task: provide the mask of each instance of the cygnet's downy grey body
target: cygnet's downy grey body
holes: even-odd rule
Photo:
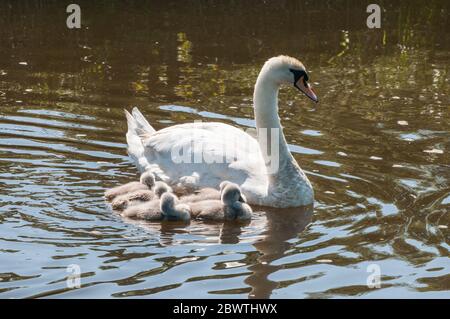
[[[147,202],[157,200],[166,192],[172,192],[172,188],[163,182],[159,181],[154,184],[153,190],[139,190],[135,191],[125,194],[119,196],[113,200],[111,205],[114,210],[121,211],[129,207],[143,202]]]
[[[128,218],[147,220],[153,221],[162,220],[162,212],[160,206],[160,199],[155,199],[150,201],[133,205],[128,207],[123,211],[121,215]]]
[[[228,181],[224,181],[219,185],[220,190],[214,189],[216,188],[211,188],[209,187],[197,190],[194,194],[188,195],[182,197],[178,200],[182,203],[191,203],[200,201],[211,200],[220,200],[221,198],[221,193],[225,186],[232,183]],[[241,194],[244,200],[244,202],[246,202],[245,197]]]
[[[178,204],[176,196],[170,192],[166,192],[162,194],[161,198],[156,199],[143,203],[130,206],[123,211],[122,216],[130,218],[152,221],[163,221],[161,220],[174,221],[178,220],[185,221],[190,221],[190,210],[188,205],[182,204]]]
[[[116,197],[136,191],[141,190],[148,190],[152,189],[155,185],[155,179],[153,174],[149,172],[144,172],[141,176],[139,182],[132,182],[119,186],[110,189],[106,191],[104,197],[108,202],[112,202]]]

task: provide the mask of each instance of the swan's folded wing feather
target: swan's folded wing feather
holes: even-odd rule
[[[237,182],[243,182],[249,174],[261,174],[260,170],[264,166],[257,141],[244,131],[229,125],[214,123],[191,123],[172,126],[141,138],[145,149],[144,156],[149,163],[158,164],[161,170],[173,181],[178,181],[184,176],[194,175],[199,177],[201,186],[208,186],[217,187],[220,182],[228,179]]]
[[[256,140],[244,131],[229,125],[221,123],[189,123],[169,127],[142,138],[143,144],[146,150],[146,155],[157,153],[161,154],[166,153],[174,154],[180,150],[191,152],[195,154],[202,151],[207,153],[211,156],[218,156],[223,155],[230,164],[234,157],[238,160],[246,159],[249,153],[251,155],[257,153],[259,156],[259,146]]]

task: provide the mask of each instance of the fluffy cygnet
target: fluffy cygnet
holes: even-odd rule
[[[178,200],[182,203],[190,203],[207,200],[220,200],[221,198],[221,193],[225,186],[232,183],[228,181],[223,181],[219,186],[220,190],[208,187],[198,190],[193,194],[184,196]],[[241,195],[243,198],[246,203],[245,197]]]
[[[106,191],[104,197],[109,202],[113,201],[117,197],[129,193],[140,190],[148,190],[155,186],[155,179],[153,174],[149,172],[144,172],[141,176],[139,182],[132,182],[116,187],[110,189]]]
[[[120,214],[124,217],[147,220],[153,221],[162,220],[162,212],[160,206],[160,199],[159,198],[150,201],[134,205],[128,207]]]
[[[189,206],[185,204],[179,203],[177,198],[174,194],[170,193],[164,193],[161,198],[160,202],[160,206],[164,220],[169,220],[173,221],[180,220],[185,221],[189,221],[191,217],[190,210]]]
[[[159,181],[154,184],[153,190],[138,190],[118,196],[113,200],[111,205],[114,210],[121,211],[130,206],[145,202],[146,202],[161,198],[159,197],[166,192],[172,192],[172,188],[163,182]]]
[[[152,221],[163,221],[161,220],[174,221],[179,220],[186,221],[190,221],[190,213],[189,206],[182,204],[177,204],[176,196],[169,192],[164,192],[161,197],[150,201],[130,206],[123,211],[122,216],[130,218]]]
[[[233,183],[227,183],[223,188],[221,192],[221,200],[206,200],[188,203],[191,210],[192,217],[199,219],[216,221],[231,220],[247,220],[251,219],[252,208],[247,204],[246,205],[245,199],[242,195],[239,186]]]

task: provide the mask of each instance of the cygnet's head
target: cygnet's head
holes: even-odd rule
[[[233,183],[230,183],[225,186],[221,192],[221,198],[222,202],[226,205],[233,205],[233,203],[238,202],[244,202],[245,204],[245,199],[242,195],[239,186]]]
[[[140,183],[141,183],[147,186],[151,189],[155,184],[155,178],[152,172],[147,171],[143,173],[142,173],[140,177]]]
[[[278,85],[285,84],[292,85],[294,86],[308,97],[315,102],[318,102],[318,98],[309,83],[308,84],[309,77],[304,65],[297,59],[287,56],[279,55],[281,56],[274,57],[266,61],[261,71],[260,76],[273,81]]]
[[[167,193],[162,194],[160,201],[160,207],[163,212],[167,212],[174,209],[176,202],[176,197],[174,194],[170,193],[167,192]]]
[[[158,182],[155,182],[154,191],[155,195],[159,198],[165,193],[171,193],[173,192],[171,187],[164,182],[160,181],[156,181]]]
[[[238,201],[243,202],[247,202],[246,198],[242,193],[238,185],[229,181],[222,181],[219,186],[221,194],[223,194],[226,186],[233,186],[233,189],[237,189],[236,188],[239,190],[240,196],[238,200]]]
[[[166,192],[161,196],[160,207],[163,214],[168,220],[177,220],[190,221],[190,209],[188,205],[182,204],[177,204],[178,200],[176,196],[170,192]]]
[[[226,186],[230,184],[233,184],[229,181],[224,181],[220,183],[219,186],[220,192],[222,192],[225,187]]]

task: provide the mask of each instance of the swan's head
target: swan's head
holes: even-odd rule
[[[266,62],[263,68],[262,72],[264,72],[265,76],[270,77],[273,81],[279,85],[284,84],[292,85],[294,86],[308,97],[315,102],[318,102],[318,98],[312,88],[310,84],[308,83],[309,77],[304,65],[298,60],[294,58],[287,56],[283,56],[281,55],[270,59]]]
[[[141,183],[147,186],[151,189],[155,184],[155,179],[154,175],[150,172],[146,171],[148,172],[144,172],[140,177],[140,183]]]
[[[245,198],[242,194],[240,189],[238,185],[234,184],[235,183],[228,182],[228,184],[222,189],[221,194],[221,198],[222,202],[226,205],[232,205],[236,202],[240,202],[244,203],[246,202]]]

